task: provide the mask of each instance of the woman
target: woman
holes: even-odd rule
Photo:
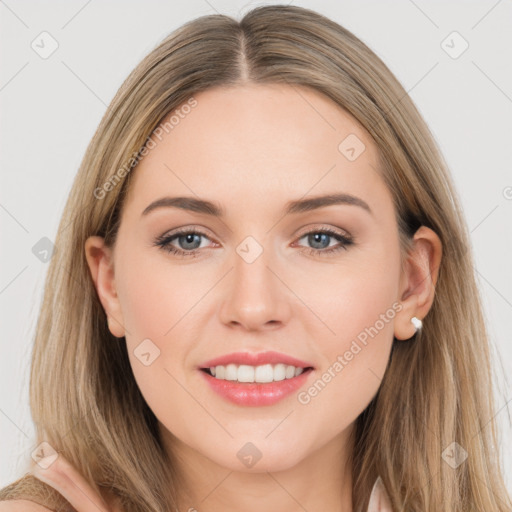
[[[289,6],[263,6],[248,12],[240,22],[218,14],[191,21],[169,36],[136,67],[112,101],[86,153],[63,214],[36,335],[31,374],[30,401],[39,441],[30,472],[2,492],[4,510],[19,504],[55,510],[101,510],[105,511],[234,510],[433,511],[509,511],[511,506],[500,471],[486,329],[474,276],[468,233],[447,168],[424,121],[396,78],[371,50],[346,29],[312,10]]]

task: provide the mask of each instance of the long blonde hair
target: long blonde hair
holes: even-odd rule
[[[111,335],[86,262],[84,247],[87,237],[98,234],[113,244],[119,225],[120,213],[136,164],[154,129],[173,111],[207,88],[247,83],[284,83],[316,89],[341,106],[366,129],[378,146],[382,174],[393,196],[403,257],[414,232],[421,224],[432,228],[442,240],[443,253],[434,302],[415,341],[394,341],[389,365],[377,395],[358,419],[354,432],[353,491],[354,512],[365,510],[372,485],[379,474],[389,492],[394,510],[509,511],[512,507],[502,478],[494,413],[493,388],[488,339],[474,273],[468,233],[447,167],[426,124],[402,86],[375,53],[349,31],[316,12],[299,7],[275,5],[253,8],[239,21],[224,15],[208,15],[190,21],[168,36],[140,62],[116,93],[87,149],[66,204],[55,241],[56,250],[49,267],[35,339],[30,379],[30,404],[38,442],[46,441],[63,453],[94,486],[109,488],[121,497],[125,512],[163,512],[175,507],[178,473],[163,449],[155,417],[142,396],[134,378],[123,341]],[[446,462],[442,452],[455,441],[469,454],[456,469]]]

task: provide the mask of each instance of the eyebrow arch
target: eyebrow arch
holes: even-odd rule
[[[358,206],[364,209],[373,216],[373,213],[369,205],[362,199],[353,195],[345,193],[338,193],[336,194],[332,194],[320,196],[315,196],[310,198],[291,201],[287,203],[285,210],[285,214],[289,214],[300,213],[317,209],[323,207],[339,204],[344,204]]]
[[[337,193],[290,201],[285,205],[284,214],[296,214],[305,212],[336,204],[344,204],[358,206],[362,208],[372,215],[374,215],[368,204],[363,200],[350,194],[344,193]],[[221,218],[225,217],[225,211],[218,203],[202,199],[185,196],[179,197],[163,197],[149,204],[143,211],[141,216],[145,216],[155,209],[163,207],[173,207],[185,210]]]

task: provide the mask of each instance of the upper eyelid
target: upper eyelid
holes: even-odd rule
[[[165,239],[174,238],[179,235],[186,234],[198,234],[207,238],[212,239],[212,238],[207,232],[206,228],[199,227],[193,226],[189,226],[191,227],[177,228],[173,230],[166,231],[162,234],[156,237],[157,240],[161,240]]]
[[[352,236],[348,231],[342,228],[330,226],[323,225],[319,224],[320,225],[315,225],[305,228],[299,232],[296,236],[301,237],[312,232],[319,232],[327,230],[328,231],[332,231],[341,236],[350,237]]]
[[[174,236],[175,234],[179,234],[183,232],[199,232],[202,234],[209,236],[207,233],[211,231],[207,228],[199,225],[188,225],[188,226],[177,228],[170,230],[164,232],[162,236]],[[311,225],[309,225],[300,230],[299,233],[308,233],[315,230],[327,230],[340,231],[342,235],[343,233],[350,237],[350,233],[345,229],[340,227],[319,223],[314,223]]]
[[[346,229],[318,224],[304,228],[304,229],[294,236],[300,238],[312,232],[332,231],[341,236],[351,237],[352,236]],[[199,234],[206,237],[211,238],[207,232],[207,228],[196,226],[188,226],[190,227],[178,228],[177,229],[165,232],[157,238],[170,238],[182,234],[186,234],[190,233],[195,234]]]

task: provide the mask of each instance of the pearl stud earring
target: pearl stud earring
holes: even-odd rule
[[[422,329],[422,325],[423,325],[421,320],[414,316],[414,317],[411,318],[411,322],[412,322],[415,328],[416,332],[417,332]]]

